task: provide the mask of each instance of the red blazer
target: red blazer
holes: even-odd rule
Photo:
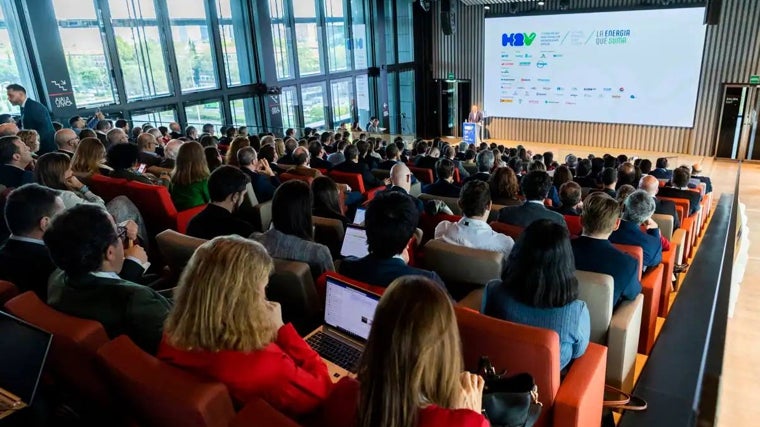
[[[293,416],[309,413],[319,406],[329,394],[332,386],[327,367],[316,352],[308,346],[290,323],[280,328],[276,341],[260,350],[251,352],[225,351],[213,352],[202,350],[184,350],[173,347],[167,341],[165,336],[160,344],[157,357],[171,364],[225,384],[236,402],[244,404],[257,398],[261,398],[283,413]]]
[[[355,427],[359,393],[359,384],[356,380],[344,377],[336,385],[324,405],[320,417],[322,426],[339,427]],[[417,427],[491,427],[488,421],[482,414],[466,409],[458,409],[454,410],[442,408],[435,405],[429,405],[419,410]]]

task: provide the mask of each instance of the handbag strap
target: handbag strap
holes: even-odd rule
[[[648,406],[646,401],[631,394],[611,386],[605,384],[605,392],[615,393],[616,395],[624,397],[623,399],[613,400],[604,400],[603,407],[609,409],[640,411],[646,410]]]

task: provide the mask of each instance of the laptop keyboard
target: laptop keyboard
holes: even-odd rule
[[[307,343],[322,357],[327,360],[350,372],[355,373],[362,351],[322,332],[318,332],[307,339]]]

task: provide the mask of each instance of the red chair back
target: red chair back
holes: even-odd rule
[[[344,276],[336,272],[329,271],[322,274],[317,280],[315,284],[317,289],[317,293],[324,307],[326,292],[326,282],[328,277],[332,277],[360,288],[374,293],[381,296],[385,291],[384,287],[370,285]]]
[[[498,221],[493,221],[489,223],[493,230],[511,237],[516,241],[524,230],[524,228],[515,225],[503,223]]]
[[[54,377],[66,386],[104,406],[110,406],[110,395],[103,379],[96,368],[96,351],[109,340],[103,326],[95,321],[70,316],[55,310],[40,300],[32,291],[22,294],[6,302],[4,306],[9,313],[53,334],[53,340],[47,361],[48,367],[52,369]]]
[[[582,233],[582,226],[580,216],[564,215],[564,218],[566,222],[569,232],[571,236],[580,236]]]
[[[329,174],[336,182],[349,185],[353,191],[357,191],[364,194],[366,190],[364,184],[363,179],[361,174],[336,171],[331,171]]]
[[[176,229],[180,234],[186,234],[188,224],[193,218],[207,207],[207,205],[203,205],[185,210],[177,213],[176,222],[177,222]]]
[[[205,381],[191,374],[171,366],[146,353],[139,348],[126,336],[120,336],[102,347],[97,353],[98,359],[112,385],[123,403],[127,406],[126,410],[142,424],[153,426],[214,427],[227,427],[235,414],[231,400],[225,386],[221,383]]]
[[[0,280],[0,305],[5,304],[5,302],[13,298],[18,295],[19,291],[17,287],[13,283],[6,281]]]
[[[450,215],[442,213],[439,213],[435,215],[430,215],[423,212],[420,219],[420,227],[423,232],[423,243],[429,240],[434,238],[435,229],[440,222],[445,221],[457,222],[463,217],[456,215]]]
[[[433,170],[428,168],[422,168],[413,166],[409,166],[410,171],[414,174],[414,176],[424,184],[430,184],[434,182],[434,177]]]
[[[161,185],[154,185],[146,184],[134,181],[129,181],[127,185],[128,196],[140,211],[150,231],[158,232],[176,227],[176,222],[177,212],[167,188]]]
[[[126,185],[128,181],[125,179],[120,179],[112,178],[99,174],[94,174],[88,178],[89,182],[89,186],[93,192],[102,198],[106,202],[108,202],[117,196],[128,195]]]
[[[284,172],[279,175],[279,178],[281,182],[285,182],[291,180],[300,180],[305,182],[310,185],[311,185],[312,182],[314,178],[310,176],[301,175],[293,174],[286,172]]]
[[[454,182],[459,183],[461,183],[461,175],[458,168],[455,168],[453,178],[454,178]]]
[[[640,281],[642,277],[643,263],[643,251],[642,247],[638,246],[621,244],[613,244],[614,247],[628,254],[638,261],[639,266],[638,271],[639,272],[638,277]]]

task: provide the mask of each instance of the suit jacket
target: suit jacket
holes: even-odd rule
[[[20,292],[32,291],[43,301],[47,301],[47,285],[49,276],[56,268],[45,245],[12,239],[8,239],[0,248],[0,279],[14,283],[18,288]]]
[[[72,152],[60,149],[59,149],[55,152],[67,155],[69,158],[70,159],[72,158],[74,153],[72,153]]]
[[[249,223],[235,217],[232,213],[221,207],[209,203],[209,205],[189,221],[187,229],[187,235],[208,240],[218,236],[237,235],[247,238],[254,232],[254,227]]]
[[[623,220],[620,224],[620,227],[610,235],[609,239],[612,243],[638,246],[643,249],[643,265],[647,267],[653,267],[658,265],[662,260],[662,246],[659,229],[650,229],[645,232],[641,232],[640,226],[632,222]]]
[[[331,170],[333,168],[333,164],[329,162],[326,160],[319,158],[312,158],[310,161],[310,165],[312,168],[321,169]]]
[[[541,203],[527,201],[520,206],[508,206],[503,208],[499,211],[498,220],[500,222],[518,226],[523,228],[527,227],[533,222],[540,219],[547,219],[557,224],[567,227],[564,217],[558,213],[548,209]]]
[[[658,168],[651,171],[650,174],[651,175],[655,177],[659,180],[668,180],[672,179],[672,171],[667,169],[662,168]]]
[[[425,168],[433,170],[434,176],[436,175],[435,168],[439,158],[432,157],[428,156],[419,157],[415,163],[415,166],[421,168]]]
[[[370,254],[362,258],[350,257],[343,260],[339,267],[339,273],[351,278],[374,286],[387,287],[394,280],[399,277],[407,275],[420,275],[429,278],[445,289],[445,286],[441,278],[433,271],[423,270],[409,266],[401,259],[394,257],[383,259]]]
[[[138,152],[138,163],[142,163],[145,164],[149,167],[154,166],[159,166],[162,162],[163,159],[155,153],[145,152]]]
[[[489,182],[491,175],[488,173],[482,172],[478,172],[472,175],[471,175],[462,181],[463,186],[468,182],[474,180],[478,180],[486,182]]]
[[[689,216],[693,215],[700,210],[701,206],[700,207],[701,196],[699,192],[687,190],[683,190],[672,187],[664,187],[659,189],[658,196],[672,198],[686,199],[690,201],[689,212]]]
[[[613,304],[617,305],[621,300],[633,300],[641,291],[641,285],[638,278],[639,272],[638,262],[631,256],[615,248],[609,240],[602,240],[584,236],[581,236],[571,241],[575,262],[576,269],[586,271],[607,274],[613,277],[614,283]]]
[[[33,129],[37,131],[40,137],[40,147],[38,155],[56,151],[57,147],[54,140],[55,131],[53,127],[50,112],[43,104],[31,99],[27,99],[25,104],[21,109],[21,124],[23,129]]]
[[[292,153],[290,154],[286,154],[280,158],[279,159],[277,163],[279,164],[288,165],[295,165],[296,163],[294,158],[293,157]]]
[[[386,170],[390,170],[395,164],[399,163],[399,161],[393,160],[385,160],[378,165],[378,169]]]
[[[390,185],[383,192],[388,192],[392,191],[399,192],[411,198],[418,210],[421,216],[424,211],[424,206],[423,201],[419,199],[410,195],[404,188],[398,186]]]
[[[603,188],[605,189],[600,189],[592,191],[589,193],[594,193],[601,192],[605,193],[614,199],[616,198],[616,191],[615,191],[611,189]]]
[[[594,189],[597,187],[597,183],[593,176],[585,176],[583,177],[578,177],[574,178],[574,181],[580,185],[582,187]]]
[[[356,163],[348,160],[334,166],[333,170],[342,172],[353,173],[357,173],[362,175],[365,188],[367,190],[385,185],[383,181],[377,179],[371,172],[367,165],[362,163]]]
[[[16,188],[28,183],[34,183],[34,177],[31,171],[24,170],[11,165],[0,165],[0,185],[3,185],[9,188]]]
[[[558,208],[552,208],[552,210],[564,216],[566,215],[569,216],[580,216],[581,212],[577,210],[572,207],[566,206],[561,206]]]
[[[293,175],[306,176],[314,178],[321,176],[321,172],[315,168],[311,167],[301,166],[297,166],[290,169],[286,172]]]
[[[162,336],[163,324],[171,307],[169,301],[152,289],[123,279],[100,277],[90,273],[75,277],[58,270],[50,276],[48,291],[48,304],[54,308],[67,314],[100,322],[111,339],[123,334],[129,336],[140,348],[151,354],[155,354]]]
[[[241,168],[241,170],[249,176],[254,192],[259,203],[263,203],[271,200],[277,187],[281,184],[279,180],[276,176],[271,177],[254,172],[247,168]]]
[[[674,219],[674,230],[680,228],[680,219],[674,202],[669,200],[662,200],[655,197],[655,213],[658,214],[671,215]]]
[[[460,195],[461,187],[440,179],[433,183],[423,186],[422,193],[443,197],[447,197],[458,198]]]

